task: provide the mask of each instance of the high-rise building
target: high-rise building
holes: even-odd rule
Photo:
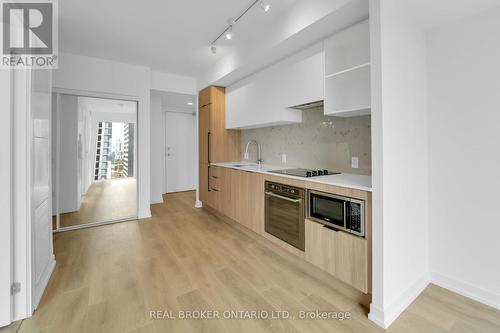
[[[123,161],[123,171],[125,177],[133,177],[134,173],[134,124],[125,123],[124,128],[124,141],[123,146],[124,150]]]
[[[96,151],[95,174],[95,180],[108,179],[111,174],[111,163],[110,156],[111,150],[112,128],[112,122],[99,122],[98,126],[98,130],[96,144]]]

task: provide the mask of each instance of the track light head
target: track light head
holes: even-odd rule
[[[225,35],[226,37],[226,39],[231,40],[233,36],[233,29],[231,24],[226,31]]]
[[[270,4],[263,0],[261,0],[260,3],[260,5],[262,9],[264,12],[268,12],[270,8]]]
[[[217,50],[216,46],[212,44],[210,47],[210,49],[212,53],[212,54],[216,54]]]

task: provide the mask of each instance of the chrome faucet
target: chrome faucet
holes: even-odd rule
[[[258,152],[258,156],[257,163],[258,161],[258,166],[261,167],[263,161],[261,157],[261,145],[255,140],[250,140],[246,145],[245,152],[244,157],[245,155],[245,159],[248,159],[248,152],[250,144],[253,143],[257,146]]]

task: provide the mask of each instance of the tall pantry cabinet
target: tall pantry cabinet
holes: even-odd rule
[[[218,162],[239,161],[241,158],[241,134],[239,130],[226,130],[225,119],[225,88],[220,87],[210,86],[199,92],[199,179],[200,199],[204,205],[212,206],[218,191],[218,189],[211,184],[216,182],[217,176],[210,171],[210,164]]]

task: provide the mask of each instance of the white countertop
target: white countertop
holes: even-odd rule
[[[307,178],[268,172],[272,170],[292,169],[296,167],[279,166],[263,164],[260,167],[256,164],[245,162],[221,162],[219,163],[211,163],[211,165],[216,166],[230,168],[238,170],[248,171],[294,179],[305,180],[309,182],[313,182],[349,188],[372,192],[371,183],[371,176],[360,175],[344,173],[334,175],[311,177]],[[241,167],[234,166],[238,164],[245,165]]]

